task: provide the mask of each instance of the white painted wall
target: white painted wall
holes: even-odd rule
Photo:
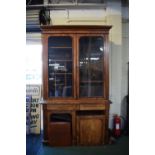
[[[121,108],[121,115],[124,117],[126,117],[127,111],[126,107],[127,105],[126,99],[125,97],[128,93],[128,71],[129,67],[128,69],[129,59],[129,19],[128,21],[129,17],[129,12],[127,7],[123,7],[122,10],[122,20],[123,18],[122,25],[122,79],[121,96],[122,94],[121,99],[122,99]]]
[[[60,10],[53,10],[50,12],[51,18],[52,19],[51,22],[52,25],[101,25],[106,24],[106,11],[103,9],[93,9],[89,10],[79,9],[69,9],[63,10],[64,9]]]
[[[117,114],[120,115],[121,99],[121,82],[122,74],[121,70],[122,50],[122,46],[121,48],[122,42],[122,26],[121,22],[122,18],[121,13],[121,2],[112,1],[108,1],[110,2],[107,2],[107,24],[113,26],[110,32],[109,40],[110,42],[110,63],[110,93],[109,91],[110,96],[109,97],[112,102],[111,106],[110,107],[109,126],[111,128],[112,128],[112,124],[113,114]]]

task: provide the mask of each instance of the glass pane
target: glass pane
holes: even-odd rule
[[[72,41],[71,37],[49,37],[48,42],[48,71],[49,93],[49,97],[71,97],[72,95]]]
[[[99,36],[98,37],[90,36],[88,37],[81,37],[79,43],[79,50],[80,76],[80,97],[94,97],[103,96],[103,58],[104,54],[103,47],[103,38]]]

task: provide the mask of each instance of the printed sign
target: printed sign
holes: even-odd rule
[[[31,97],[32,96],[28,95],[26,97],[26,134],[29,134],[30,132],[30,119],[31,115],[30,111],[31,103]]]
[[[39,85],[26,85],[26,95],[30,95],[34,97],[40,98],[41,96],[41,86]]]
[[[38,102],[40,100],[41,96],[41,86],[39,85],[27,85],[26,88],[26,95],[31,95],[32,99],[31,97],[30,113],[30,133],[40,134],[40,125],[41,127],[40,120],[41,116],[39,115],[41,115],[40,110],[41,110],[40,105]]]

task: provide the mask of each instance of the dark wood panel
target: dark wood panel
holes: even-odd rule
[[[103,104],[81,104],[79,110],[105,110],[106,108],[107,107]]]
[[[104,72],[105,76],[104,77],[104,81],[106,81],[104,87],[105,91],[106,90],[104,95],[105,99],[107,99],[108,101],[109,97],[109,43],[108,38],[109,40],[108,35],[104,35],[105,41],[105,46],[104,59],[104,63],[105,61],[104,66]]]
[[[105,98],[87,98],[73,99],[64,99],[58,98],[60,99],[56,99],[46,100],[40,101],[41,104],[49,104],[51,105],[58,104],[56,105],[61,104],[69,104],[67,105],[72,104],[108,104],[109,102],[110,101],[103,99]]]
[[[96,26],[84,25],[79,26],[75,25],[68,25],[66,26],[41,26],[42,33],[49,34],[56,33],[60,33],[58,34],[65,33],[63,34],[68,33],[77,34],[81,33],[88,34],[95,33],[93,32],[97,33],[102,34],[100,33],[108,34],[110,29],[111,29],[112,26],[108,25],[103,26],[97,25]]]
[[[68,146],[72,145],[72,141],[71,128],[71,123],[67,122],[51,122],[49,125],[48,135],[49,137],[49,144],[52,146]]]
[[[76,110],[77,109],[76,105],[65,104],[61,104],[57,105],[56,104],[52,105],[48,104],[47,106],[47,110],[62,110],[60,111],[69,110]]]

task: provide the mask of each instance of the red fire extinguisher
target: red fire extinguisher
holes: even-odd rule
[[[121,134],[121,119],[118,115],[114,115],[114,127],[113,132],[114,130],[114,135],[115,137],[119,137]]]

